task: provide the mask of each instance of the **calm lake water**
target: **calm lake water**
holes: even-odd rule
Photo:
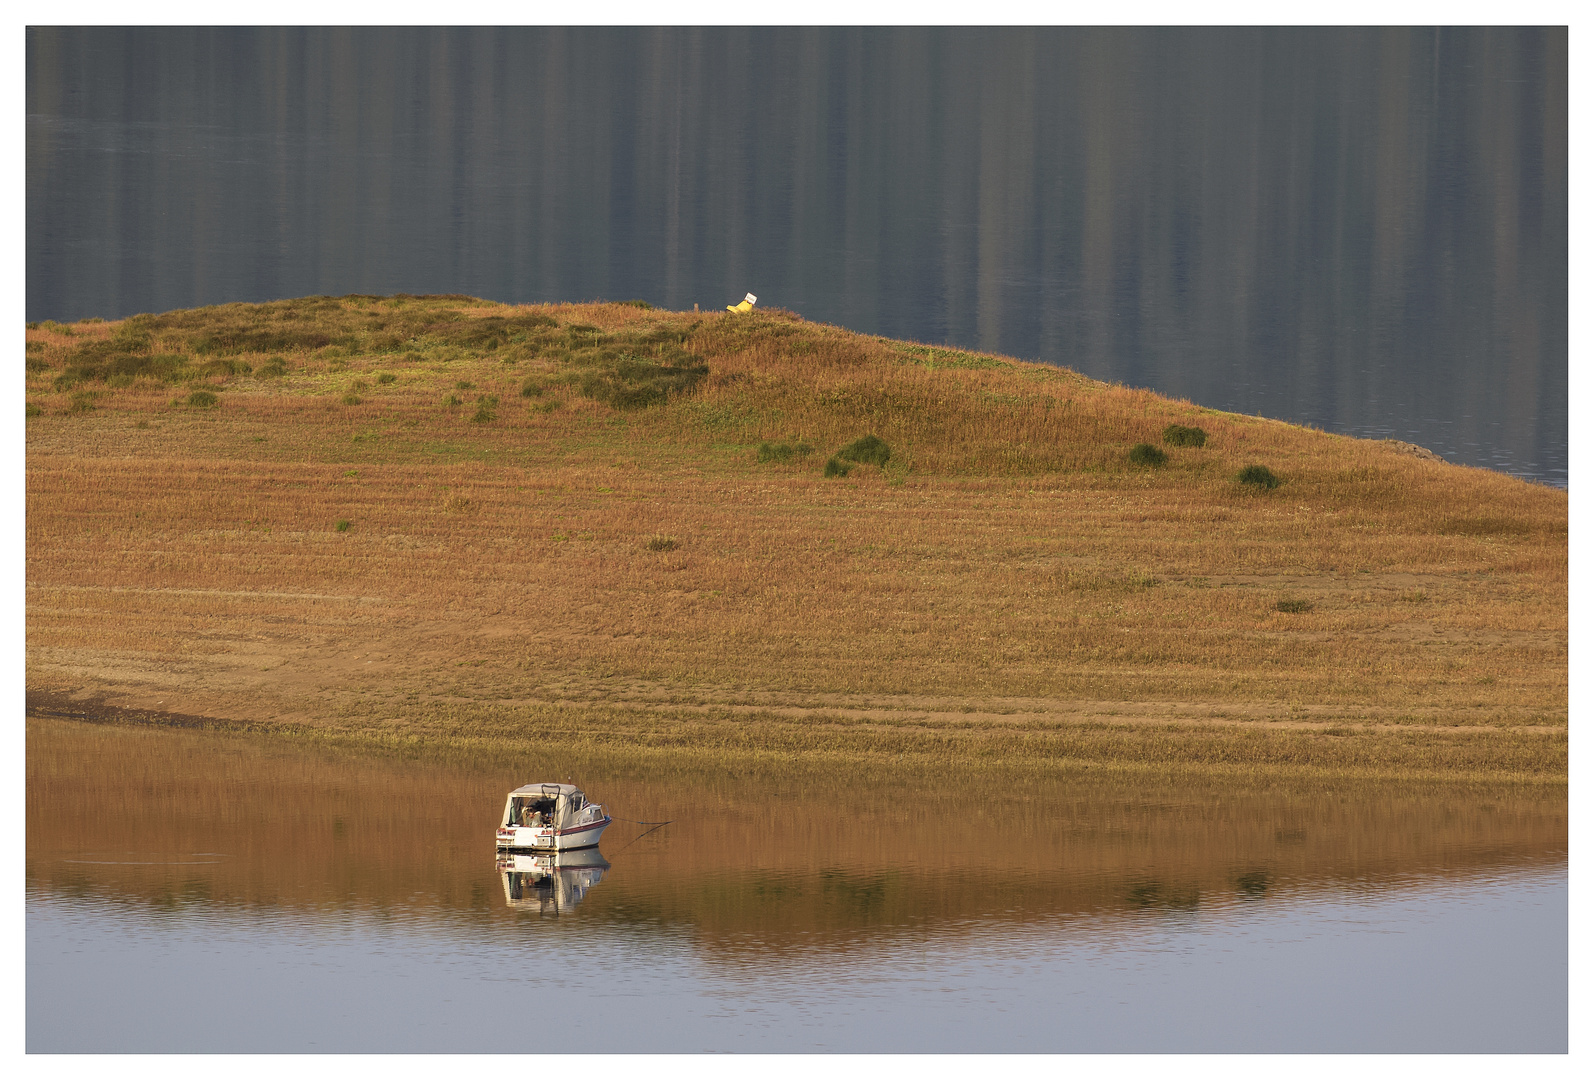
[[[319,293],[460,292],[510,302],[635,298],[714,310],[752,290],[762,302],[861,331],[1002,351],[1230,409],[1424,444],[1452,460],[1567,485],[1568,32],[1564,28],[824,29],[241,29],[32,27],[26,33],[27,318],[71,319]]]
[[[926,781],[897,773],[773,765],[732,772],[614,759],[426,762],[255,739],[29,720],[27,730],[27,1049],[31,1051],[1032,1051],[1567,1051],[1568,1041],[1567,803],[1563,793],[1289,785],[1249,791],[978,773]],[[490,838],[509,787],[569,770],[616,818],[598,856],[546,873],[500,869]],[[649,833],[636,821],[675,820]]]

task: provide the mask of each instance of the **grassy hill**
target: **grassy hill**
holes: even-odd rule
[[[539,742],[691,755],[806,754],[1036,766],[1565,780],[1567,750],[1567,493],[1444,462],[1420,451],[1197,406],[1043,365],[850,333],[777,310],[747,314],[663,312],[638,303],[509,307],[465,297],[347,297],[227,306],[27,329],[28,686],[35,711],[182,716],[389,742]]]

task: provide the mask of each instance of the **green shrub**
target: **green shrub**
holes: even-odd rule
[[[873,434],[861,437],[838,451],[837,458],[861,464],[872,464],[883,467],[891,457],[890,446]]]
[[[207,377],[227,377],[235,375],[245,375],[251,373],[252,366],[242,360],[219,358],[207,362],[199,368],[200,375]]]
[[[1207,439],[1206,432],[1202,428],[1175,424],[1171,424],[1164,429],[1162,435],[1163,441],[1169,445],[1180,447],[1200,447],[1204,445]]]
[[[1276,611],[1283,613],[1290,613],[1294,614],[1310,612],[1314,606],[1312,602],[1304,599],[1279,599],[1276,605]]]
[[[215,393],[205,390],[196,390],[189,394],[184,403],[190,407],[201,408],[208,408],[216,406],[219,399]]]
[[[287,365],[284,358],[279,356],[270,358],[254,371],[255,377],[281,377],[287,373]]]
[[[1143,443],[1134,445],[1130,451],[1128,456],[1131,463],[1148,466],[1160,466],[1166,463],[1167,459],[1166,453],[1150,444]]]
[[[707,365],[656,361],[636,356],[627,355],[605,364],[606,370],[589,372],[581,380],[580,391],[585,397],[603,402],[617,409],[637,409],[663,403],[671,396],[685,393],[693,389],[708,373]]]
[[[391,372],[382,372],[376,375],[375,380],[378,385],[390,385],[396,381],[397,376]]]
[[[795,449],[787,443],[772,443],[767,441],[759,444],[757,451],[757,459],[759,463],[777,462],[782,463],[792,460],[795,455]]]
[[[827,461],[822,474],[827,478],[847,476],[853,466],[844,462],[838,457],[834,456]]]
[[[474,389],[474,385],[472,382],[464,380],[460,380],[455,383],[455,389],[460,390],[469,390]]]
[[[660,534],[655,534],[646,543],[647,550],[659,552],[674,550],[678,545],[674,538]]]
[[[344,395],[340,401],[346,406],[355,406],[362,403],[362,399],[356,394],[351,392]]]
[[[346,519],[339,519],[335,525],[336,531],[341,532],[347,532],[350,528],[350,521]]]
[[[472,422],[481,423],[490,422],[496,419],[496,408],[499,402],[498,395],[485,395],[478,400],[476,410],[472,418]]]
[[[1250,465],[1241,470],[1237,477],[1239,483],[1258,487],[1268,490],[1275,489],[1281,481],[1266,467],[1261,465]]]
[[[30,418],[38,416],[42,414],[42,408],[38,405],[29,401],[26,405],[26,416]]]
[[[66,389],[85,381],[106,381],[116,376],[145,377],[171,383],[191,379],[194,373],[189,370],[187,358],[173,354],[149,354],[146,347],[138,345],[135,337],[117,337],[108,342],[91,342],[74,351],[69,358],[66,370],[54,380],[58,389]]]

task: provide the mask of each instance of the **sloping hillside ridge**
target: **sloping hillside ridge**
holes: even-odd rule
[[[1366,774],[1564,777],[1567,712],[1567,494],[1378,442],[1210,409],[1013,358],[861,335],[776,310],[737,314],[658,311],[640,303],[506,306],[467,297],[350,297],[243,304],[28,329],[28,685],[33,697],[111,715],[198,715],[229,723],[386,741],[554,739],[676,753],[902,755],[1066,767],[1349,770]]]

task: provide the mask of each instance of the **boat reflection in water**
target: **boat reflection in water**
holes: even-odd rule
[[[582,850],[544,854],[498,854],[496,866],[502,876],[507,905],[512,908],[536,911],[541,914],[557,914],[574,908],[584,897],[587,891],[599,882],[611,865],[595,847]]]

